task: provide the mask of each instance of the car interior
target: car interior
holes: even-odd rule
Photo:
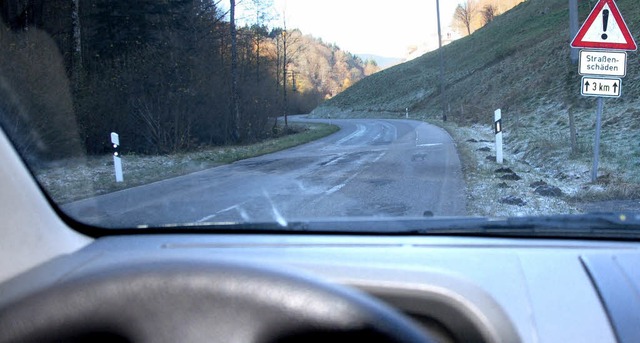
[[[636,232],[625,229],[601,231],[583,227],[601,220],[591,216],[573,223],[560,234],[549,224],[510,221],[503,217],[454,219],[426,213],[420,218],[375,217],[318,218],[287,223],[257,222],[245,223],[219,222],[209,225],[171,224],[167,226],[106,228],[70,215],[36,179],[30,157],[23,154],[7,125],[0,125],[0,342],[204,342],[237,343],[312,342],[485,342],[489,343],[588,342],[640,342],[640,243]],[[12,87],[19,88],[0,68],[0,95],[11,102]],[[640,219],[637,215],[614,213],[609,223],[624,223]],[[435,146],[416,137],[410,143],[425,149]],[[431,155],[425,154],[408,162],[427,163]],[[341,141],[364,134],[359,128]],[[346,182],[330,189],[330,193],[341,192]],[[344,154],[329,163],[338,163]],[[373,155],[376,163],[383,155]]]

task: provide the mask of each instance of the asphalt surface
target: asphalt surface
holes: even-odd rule
[[[318,218],[355,217],[391,217],[454,216],[466,215],[465,189],[459,157],[451,137],[442,129],[422,122],[407,120],[345,119],[330,121],[341,127],[340,131],[330,136],[295,148],[210,169],[65,205],[62,210],[81,221],[108,227],[130,227],[178,224],[229,222],[285,222]],[[306,120],[300,116],[292,120]]]

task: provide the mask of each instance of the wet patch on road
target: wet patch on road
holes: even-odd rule
[[[383,217],[391,217],[406,216],[409,210],[408,206],[403,204],[383,203],[377,204],[363,204],[356,208],[351,208],[346,211],[346,216]]]
[[[296,170],[313,163],[318,159],[311,157],[296,157],[294,158],[272,159],[267,159],[249,160],[236,163],[235,166],[253,170],[265,172],[269,173],[276,172],[280,173],[283,172]]]
[[[364,181],[366,182],[375,186],[381,187],[379,186],[385,186],[391,184],[393,181],[389,179],[370,179],[372,180],[368,180]]]

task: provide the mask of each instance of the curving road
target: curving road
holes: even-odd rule
[[[141,224],[154,226],[170,223],[201,223],[239,221],[256,222],[280,222],[318,218],[369,216],[384,217],[436,215],[441,216],[454,216],[465,215],[465,186],[455,145],[450,136],[442,129],[422,122],[407,120],[345,119],[331,121],[342,128],[338,133],[299,147],[151,184],[76,202],[63,206],[65,212],[84,221],[102,226],[135,227]],[[301,116],[292,120],[306,120]]]

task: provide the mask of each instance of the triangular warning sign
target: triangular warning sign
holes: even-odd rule
[[[571,43],[572,48],[608,49],[611,50],[630,50],[635,51],[637,46],[614,0],[600,0],[596,5],[584,23]]]

